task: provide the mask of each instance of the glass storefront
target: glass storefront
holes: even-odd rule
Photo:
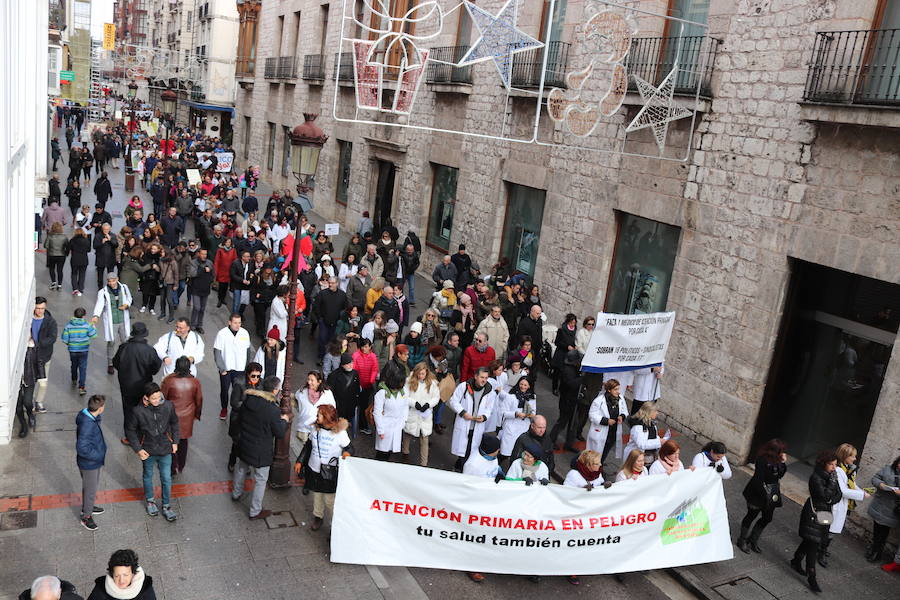
[[[542,190],[515,184],[508,184],[508,199],[502,239],[501,258],[508,258],[513,271],[524,273],[530,278],[534,276],[539,244],[546,192]]]
[[[444,251],[449,250],[452,228],[459,170],[455,168],[437,164],[433,164],[433,182],[429,217],[426,241]]]

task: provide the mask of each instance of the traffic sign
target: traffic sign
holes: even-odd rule
[[[60,71],[60,81],[67,81],[71,82],[75,80],[75,75],[74,71]]]

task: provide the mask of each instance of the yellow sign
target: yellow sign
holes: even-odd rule
[[[105,50],[113,50],[115,45],[116,29],[115,24],[109,23],[104,23],[103,48]]]

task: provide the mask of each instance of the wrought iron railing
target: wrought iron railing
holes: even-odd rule
[[[332,74],[332,78],[335,78],[340,81],[354,81],[353,60],[353,56],[352,52],[334,53],[334,65]]]
[[[325,66],[324,55],[319,54],[318,54],[304,56],[303,72],[302,76],[304,80],[309,80],[320,81],[324,80]]]
[[[720,39],[703,36],[683,36],[679,37],[662,37],[634,38],[625,61],[629,75],[636,75],[657,86],[677,64],[678,68],[674,81],[676,94],[695,95],[698,89],[701,96],[711,97],[711,81],[714,64],[720,43]],[[636,85],[633,78],[629,77],[629,89],[634,90]]]
[[[817,32],[805,87],[804,100],[811,102],[900,106],[900,29]]]
[[[298,74],[298,66],[299,62],[296,56],[280,56],[278,60],[277,77],[283,79],[296,79]]]
[[[274,79],[278,78],[278,57],[266,57],[264,65],[264,77],[267,79]]]
[[[514,54],[510,80],[513,87],[536,87],[540,86],[545,49],[548,54],[546,72],[544,79],[544,87],[566,87],[565,76],[567,69],[570,44],[558,41],[551,41],[544,47],[525,51]]]
[[[471,65],[460,67],[432,61],[432,60],[443,61],[450,63],[458,63],[469,50],[469,46],[432,47],[429,54],[429,60],[426,73],[426,83],[451,83],[472,84],[472,69]]]

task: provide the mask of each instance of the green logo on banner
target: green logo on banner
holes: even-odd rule
[[[671,512],[664,522],[661,533],[662,545],[666,545],[702,536],[710,533],[709,517],[705,508],[695,497],[684,502]]]

